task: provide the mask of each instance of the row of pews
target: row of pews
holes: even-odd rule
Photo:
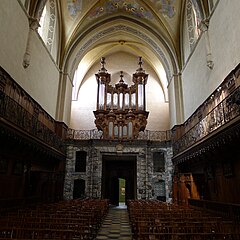
[[[12,212],[10,212],[0,218],[0,239],[53,239],[83,239],[90,240],[95,238],[104,218],[108,211],[108,200],[102,199],[75,199],[73,200],[62,201],[57,203],[45,204],[40,205],[33,208],[25,208]]]
[[[211,215],[205,212],[187,207],[182,207],[177,205],[164,203],[156,200],[128,200],[128,207],[129,215],[133,236],[133,240],[206,240],[240,240],[240,225],[232,221],[224,219],[220,217]]]

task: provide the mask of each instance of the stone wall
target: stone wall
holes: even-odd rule
[[[157,187],[160,182],[165,184],[164,189],[167,202],[171,202],[172,184],[172,176],[173,168],[171,159],[172,157],[172,147],[167,143],[162,144],[158,143],[151,144],[147,141],[135,144],[131,143],[126,143],[122,144],[105,142],[79,141],[77,143],[69,144],[67,148],[67,153],[66,168],[64,190],[64,199],[72,199],[73,197],[74,180],[79,179],[85,180],[85,196],[88,197],[101,198],[102,170],[102,154],[122,155],[120,154],[129,155],[135,155],[137,160],[136,163],[137,175],[136,173],[137,190],[136,199],[157,199]],[[164,152],[165,164],[165,172],[154,172],[153,165],[153,152]],[[84,151],[87,153],[86,164],[86,172],[75,172],[76,151]]]

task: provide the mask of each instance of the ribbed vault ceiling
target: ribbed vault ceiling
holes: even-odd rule
[[[137,57],[142,56],[144,60],[153,68],[157,75],[164,92],[167,100],[167,86],[173,74],[178,72],[180,64],[180,40],[181,12],[185,1],[173,0],[73,0],[58,0],[57,5],[60,23],[59,26],[61,42],[61,48],[59,52],[59,67],[72,78],[76,69],[79,64],[83,67],[82,78],[91,67],[98,62],[102,56],[106,56],[118,52],[126,52]],[[31,0],[31,7],[32,11],[36,10],[41,5],[45,4],[46,0]]]

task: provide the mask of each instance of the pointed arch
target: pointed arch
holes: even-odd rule
[[[186,0],[183,11],[183,22],[181,32],[182,38],[181,36],[182,42],[182,52],[183,66],[195,48],[196,44],[198,40],[201,35],[201,31],[200,26],[202,21],[205,17],[205,14],[204,9],[200,1],[196,0]]]

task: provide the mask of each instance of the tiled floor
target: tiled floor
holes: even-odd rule
[[[110,207],[109,211],[102,225],[96,238],[96,240],[114,239],[117,240],[132,240],[130,224],[129,223],[128,213],[126,207],[127,206],[122,206],[118,207]]]

